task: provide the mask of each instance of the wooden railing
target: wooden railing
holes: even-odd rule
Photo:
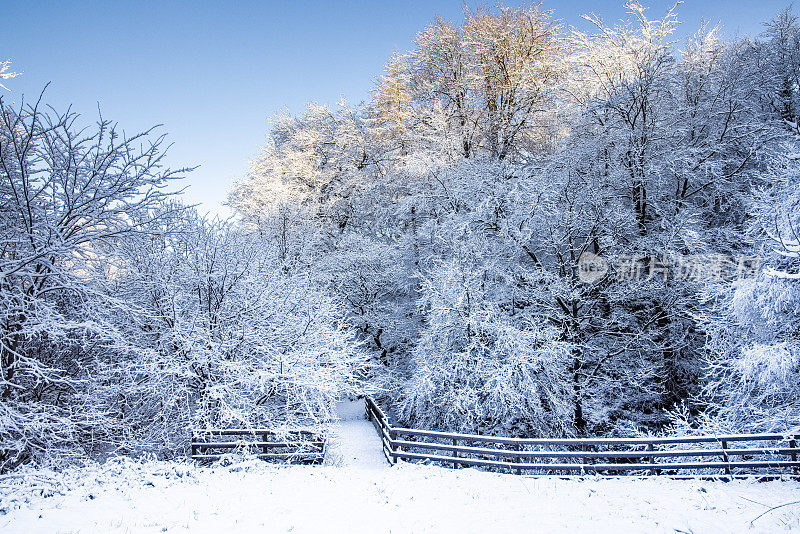
[[[325,442],[320,435],[307,431],[294,431],[278,434],[268,429],[203,429],[191,431],[191,458],[203,461],[219,460],[223,454],[235,451],[246,451],[263,460],[290,463],[321,463],[324,457]]]
[[[367,418],[372,421],[382,441],[384,455],[391,464],[399,459],[434,462],[451,466],[472,466],[523,474],[604,473],[644,474],[722,473],[732,475],[758,472],[771,474],[800,473],[798,440],[800,436],[779,434],[750,434],[645,438],[517,438],[475,435],[412,429],[392,426],[384,413],[370,397],[365,401]]]

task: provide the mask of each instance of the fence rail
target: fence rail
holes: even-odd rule
[[[320,435],[309,431],[291,431],[279,434],[269,429],[198,429],[191,432],[191,458],[202,461],[219,460],[224,454],[234,451],[248,451],[259,459],[292,463],[322,463],[324,456],[325,442]]]
[[[389,462],[394,464],[398,459],[434,462],[452,466],[474,466],[518,473],[539,474],[584,473],[665,474],[682,474],[688,472],[702,474],[721,472],[727,475],[757,473],[772,474],[800,474],[798,435],[773,433],[765,434],[734,434],[728,435],[638,438],[516,438],[453,433],[405,428],[392,426],[387,416],[371,398],[366,397],[365,404],[367,418],[372,421],[382,441],[383,452]]]

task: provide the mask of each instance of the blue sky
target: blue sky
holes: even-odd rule
[[[242,175],[264,141],[270,118],[283,109],[298,113],[308,101],[333,104],[342,96],[354,104],[366,98],[390,53],[410,49],[415,35],[438,14],[460,22],[462,1],[378,1],[209,2],[56,2],[3,0],[3,15],[0,21],[0,59],[9,59],[24,75],[4,83],[12,92],[2,91],[5,102],[34,99],[49,80],[46,101],[61,111],[69,104],[87,119],[96,118],[98,103],[105,118],[116,120],[128,133],[161,123],[173,144],[168,159],[172,167],[201,166],[187,177],[187,199],[206,212],[226,214],[224,203],[233,178]],[[762,0],[737,2],[689,0],[679,7],[682,36],[694,33],[702,20],[722,24],[726,35],[760,33],[763,23],[789,4],[785,1]],[[610,22],[624,16],[623,1],[569,0],[543,3],[569,25],[581,25],[580,14],[594,11]],[[652,18],[662,15],[673,2],[648,1]]]

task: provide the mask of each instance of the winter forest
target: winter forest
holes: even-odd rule
[[[338,399],[370,394],[407,427],[502,436],[579,437],[797,431],[800,426],[800,22],[791,8],[774,15],[760,34],[726,41],[716,27],[702,27],[686,42],[675,37],[681,6],[660,14],[631,2],[628,20],[608,22],[592,14],[590,32],[570,28],[544,7],[469,7],[461,24],[436,18],[417,35],[413,48],[388,58],[384,71],[363,73],[376,79],[371,98],[361,104],[309,105],[304,114],[275,117],[260,153],[228,195],[236,216],[228,220],[200,216],[172,187],[192,169],[168,169],[163,161],[169,141],[158,128],[129,136],[113,121],[92,118],[91,111],[49,108],[47,89],[37,98],[14,95],[14,63],[1,63],[0,145],[0,471],[9,472],[26,463],[68,463],[83,459],[149,453],[168,459],[186,455],[190,427],[326,429]]]

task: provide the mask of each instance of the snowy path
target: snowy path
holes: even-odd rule
[[[333,434],[329,442],[326,455],[326,464],[369,469],[384,469],[390,466],[382,452],[382,444],[372,424],[366,418],[363,398],[353,401],[342,401],[337,406],[339,421],[334,428]]]

